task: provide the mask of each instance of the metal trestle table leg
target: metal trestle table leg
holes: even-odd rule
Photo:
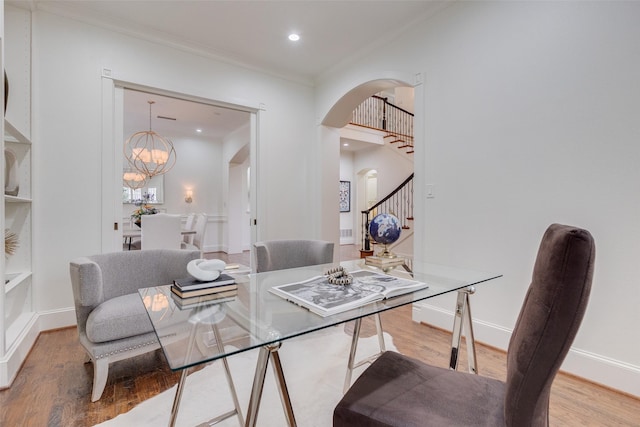
[[[475,287],[472,286],[458,291],[452,335],[452,339],[450,363],[449,367],[453,370],[457,370],[462,331],[464,326],[465,334],[465,339],[467,348],[469,372],[478,374],[476,359],[476,351],[471,312],[469,296],[475,292]]]
[[[356,363],[355,358],[357,349],[357,345],[360,333],[362,317],[355,320],[354,328],[352,336],[352,340],[343,389],[343,393],[347,392],[351,385],[353,370],[366,363],[371,363],[377,359],[380,355],[386,351],[381,320],[380,313],[376,313],[374,316],[376,327],[378,340],[380,351],[375,354],[365,358]]]
[[[272,366],[278,387],[283,408],[287,421],[289,427],[296,427],[296,423],[293,410],[290,399],[278,351],[282,344],[278,343],[260,348],[252,389],[245,425],[247,427],[254,427],[256,423],[263,390],[266,372],[269,359],[272,361]]]

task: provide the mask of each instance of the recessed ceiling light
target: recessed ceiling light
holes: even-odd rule
[[[348,147],[350,145],[347,143],[343,143],[344,148],[345,147]]]
[[[297,41],[301,38],[300,37],[299,35],[295,33],[291,33],[288,37],[289,40],[292,41]]]
[[[196,129],[196,132],[201,133],[202,131],[202,129]]]

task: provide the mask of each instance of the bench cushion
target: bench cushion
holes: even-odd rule
[[[129,294],[110,299],[97,306],[90,314],[87,320],[86,327],[86,333],[89,340],[95,343],[105,342],[134,336],[154,331],[152,325],[140,296],[137,294]]]

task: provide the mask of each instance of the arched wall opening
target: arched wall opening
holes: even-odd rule
[[[340,95],[335,96],[336,101],[332,104],[328,105],[320,123],[320,138],[322,158],[321,173],[322,215],[320,219],[321,227],[320,233],[323,239],[333,241],[336,245],[340,245],[340,213],[337,207],[337,189],[340,178],[340,134],[339,129],[345,126],[350,122],[353,110],[369,97],[377,93],[400,87],[410,87],[415,89],[414,99],[416,113],[422,112],[423,96],[421,74],[416,74],[414,79],[405,74],[403,79],[398,79],[396,74],[390,73],[393,77],[382,77],[360,82]],[[361,228],[361,216],[356,203],[364,197],[361,193],[364,188],[365,175],[359,174],[353,178],[357,180],[352,187],[351,201],[355,208],[354,217],[354,231]],[[416,114],[414,124],[414,133],[418,142],[422,136],[422,116]],[[415,167],[423,163],[418,158],[419,153],[415,154]],[[414,212],[419,213],[422,205],[417,202]],[[418,189],[415,196],[421,194]],[[354,244],[359,245],[357,238]]]
[[[372,95],[390,89],[397,87],[413,87],[413,84],[395,79],[378,79],[363,83],[346,92],[341,98],[337,100],[326,114],[322,121],[322,125],[338,128],[342,128],[349,123],[353,110]]]

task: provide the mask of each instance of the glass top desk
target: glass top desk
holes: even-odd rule
[[[321,265],[255,274],[235,275],[239,294],[226,302],[207,302],[194,308],[181,309],[176,304],[169,285],[140,289],[140,293],[170,368],[175,371],[182,370],[182,376],[178,384],[169,426],[174,425],[188,368],[219,359],[225,364],[227,379],[236,408],[212,421],[216,422],[234,415],[244,422],[226,360],[228,356],[258,348],[259,353],[245,425],[255,426],[267,367],[271,359],[283,406],[289,425],[296,425],[278,353],[281,344],[289,339],[353,320],[358,320],[352,341],[356,344],[360,318],[440,295],[457,291],[458,295],[452,345],[451,368],[457,367],[457,350],[463,323],[467,333],[467,342],[473,342],[468,296],[475,291],[475,285],[497,278],[502,275],[413,262],[413,274],[397,268],[386,273],[414,279],[428,284],[428,288],[373,303],[351,310],[326,317],[319,316],[270,292],[270,287],[301,281],[325,273],[332,265]],[[340,263],[348,271],[363,269],[379,270],[367,265],[362,259]],[[475,349],[470,362],[471,371],[475,371]]]

